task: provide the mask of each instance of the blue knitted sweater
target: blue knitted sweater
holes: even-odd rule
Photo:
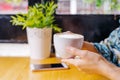
[[[120,62],[119,64],[120,58],[120,27],[118,27],[118,28],[114,30],[110,33],[109,37],[105,39],[106,40],[99,42],[101,43],[94,43],[95,48],[97,49],[99,53],[103,56],[109,61],[113,63],[117,66],[120,66]]]

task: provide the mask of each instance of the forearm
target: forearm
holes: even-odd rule
[[[111,72],[107,73],[109,74],[109,78],[112,80],[120,80],[120,68],[116,67],[115,66],[112,70],[111,68]]]
[[[98,53],[98,52],[94,46],[93,43],[92,43],[85,41],[84,42],[82,48],[82,50],[88,50],[93,52]]]
[[[116,67],[118,68],[115,68],[113,72],[111,74],[111,80],[120,80],[120,68]]]
[[[120,80],[120,68],[116,66],[111,63],[107,62],[102,62],[104,63],[100,63],[102,64],[100,68],[101,70],[102,68],[101,72],[102,70],[101,74],[102,72],[102,76],[103,74],[106,78],[107,77],[112,80]]]
[[[105,59],[103,58],[99,63],[99,67],[98,74],[100,74],[111,79],[112,80],[120,80],[120,68],[109,62]],[[82,49],[83,50],[88,50],[93,52],[98,53],[97,49],[94,47],[93,43],[91,43],[84,41],[84,43]]]

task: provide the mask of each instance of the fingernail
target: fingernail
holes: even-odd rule
[[[65,59],[62,59],[61,62],[65,62]]]

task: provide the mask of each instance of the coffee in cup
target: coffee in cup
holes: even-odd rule
[[[69,53],[66,52],[66,47],[71,46],[77,48],[81,49],[80,48],[82,47],[84,39],[84,36],[82,35],[70,32],[64,32],[62,33],[58,33],[54,34],[54,44],[56,57],[63,58],[68,58],[73,57],[73,55]]]

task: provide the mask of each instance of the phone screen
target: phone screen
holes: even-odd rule
[[[64,63],[55,63],[53,64],[31,64],[31,67],[32,71],[41,70],[50,70],[61,69],[65,69],[69,67]]]

